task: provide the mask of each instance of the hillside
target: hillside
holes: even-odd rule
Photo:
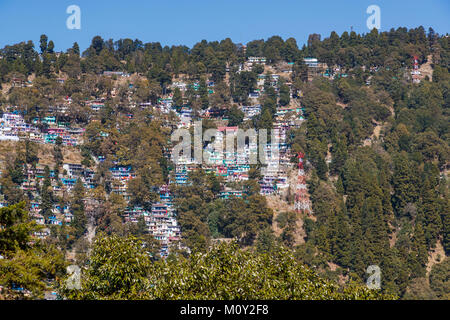
[[[205,264],[210,283],[216,283],[214,262],[248,270],[244,257],[259,267],[273,268],[277,261],[261,259],[285,252],[279,259],[292,262],[296,273],[302,270],[320,283],[325,282],[339,299],[348,286],[351,298],[353,284],[362,289],[369,277],[368,269],[376,265],[382,272],[381,297],[363,289],[364,298],[384,297],[445,299],[449,294],[445,275],[450,247],[449,183],[450,137],[448,132],[450,91],[450,53],[448,37],[418,27],[363,34],[333,32],[323,40],[317,33],[301,49],[294,38],[272,37],[240,44],[227,40],[196,43],[192,48],[128,39],[106,40],[97,35],[83,53],[76,42],[64,52],[55,52],[47,36],[42,34],[38,48],[25,42],[0,48],[0,211],[15,223],[0,219],[0,245],[4,229],[20,224],[17,243],[8,238],[0,248],[0,270],[20,270],[20,275],[10,271],[0,274],[0,284],[15,297],[40,297],[56,288],[55,280],[68,276],[62,267],[69,262],[86,267],[94,283],[99,271],[93,260],[108,267],[104,252],[119,260],[142,255],[149,264],[143,269],[136,267],[143,285],[148,279],[140,273],[159,268],[170,273],[191,271],[196,262]],[[74,292],[58,292],[74,298],[116,297],[121,294],[107,286],[100,290],[93,284],[79,296]],[[218,262],[209,254],[220,241],[219,255],[237,246],[240,250]],[[270,296],[245,293],[241,297],[272,298],[289,297],[289,289]],[[229,278],[224,285],[234,298],[235,283]],[[181,153],[180,136],[192,139]],[[241,130],[258,133],[258,139],[242,136]],[[212,297],[194,291],[185,293],[193,298]],[[240,279],[255,280],[248,274],[235,274]],[[152,297],[172,297],[164,290]],[[135,252],[118,250],[134,248],[137,242],[141,247]],[[45,275],[27,265],[40,265]],[[164,278],[160,284],[170,286],[173,280]],[[225,143],[230,136],[234,139],[228,150]],[[181,284],[177,298],[188,288]],[[177,261],[184,267],[178,270],[173,261]],[[421,77],[414,76],[415,65]],[[214,142],[207,138],[213,132]],[[256,289],[248,282],[248,290]]]

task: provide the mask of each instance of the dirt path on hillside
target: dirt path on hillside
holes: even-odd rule
[[[440,240],[436,243],[436,247],[428,253],[428,260],[426,268],[426,272],[427,276],[428,276],[433,266],[441,262],[445,259],[445,251],[443,247],[442,243]]]
[[[377,124],[374,128],[372,135],[368,138],[364,140],[363,145],[366,146],[370,146],[374,143],[373,142],[379,139],[382,126],[382,124]]]
[[[294,203],[290,204],[286,201],[282,199],[277,195],[266,196],[268,207],[271,208],[274,212],[272,228],[276,236],[280,236],[282,230],[278,226],[275,220],[280,213],[285,212],[294,212]],[[298,245],[305,242],[306,233],[303,227],[303,216],[297,212],[296,231],[294,237],[294,245]],[[291,192],[295,192],[295,189],[297,181],[297,170],[290,170],[288,173],[288,181],[291,188]]]
[[[432,55],[428,55],[427,58],[427,62],[421,65],[419,69],[420,73],[424,79],[427,75],[429,77],[430,81],[432,81],[432,77],[433,71],[431,64],[432,64]]]
[[[294,206],[289,204],[285,201],[281,200],[278,196],[273,195],[265,197],[267,198],[268,207],[272,209],[274,212],[272,227],[274,234],[278,237],[281,235],[282,231],[278,226],[276,219],[280,213],[285,212],[294,211]],[[297,212],[296,231],[294,234],[294,245],[298,245],[306,242],[305,241],[306,234],[303,227],[303,217]]]

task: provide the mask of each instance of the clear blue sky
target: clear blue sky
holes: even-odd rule
[[[32,40],[38,49],[40,35],[44,33],[54,42],[56,51],[67,50],[74,42],[78,42],[82,50],[89,46],[91,39],[97,34],[105,39],[137,38],[145,42],[159,41],[163,45],[184,44],[190,46],[203,39],[210,41],[223,39],[229,37],[235,42],[245,43],[252,40],[278,35],[284,38],[295,37],[300,47],[306,41],[309,34],[320,33],[324,38],[334,30],[339,34],[351,28],[358,33],[367,33],[366,21],[369,16],[366,12],[366,8],[373,3],[381,8],[381,30],[385,31],[391,28],[424,26],[427,31],[430,26],[438,33],[445,34],[450,32],[450,0],[444,0],[313,0],[309,1],[297,0],[126,0],[119,1],[94,0],[0,0],[0,47],[28,40]],[[81,30],[70,30],[66,28],[66,21],[69,16],[66,12],[66,8],[73,3],[81,8]]]

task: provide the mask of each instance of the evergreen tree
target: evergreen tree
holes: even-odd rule
[[[44,179],[41,190],[41,214],[45,217],[43,218],[47,218],[52,214],[53,204],[53,194],[52,190],[50,174],[50,170],[48,166],[45,166],[44,171]]]
[[[411,254],[411,259],[410,266],[411,264],[412,277],[421,277],[425,276],[426,264],[428,259],[427,244],[422,224],[423,217],[419,215],[416,220],[413,238],[413,251]]]
[[[86,232],[87,218],[86,219],[84,200],[85,194],[85,190],[81,179],[77,179],[77,181],[73,189],[72,194],[71,207],[73,215],[73,219],[72,226],[74,229],[74,234],[75,238],[79,238]]]
[[[40,37],[40,46],[41,54],[45,54],[47,52],[47,48],[48,44],[47,46],[48,37],[44,34],[43,33]]]
[[[175,88],[174,91],[173,97],[173,101],[175,106],[182,106],[183,104],[182,94],[179,88]]]
[[[348,156],[347,146],[346,143],[346,139],[344,135],[340,135],[342,136],[334,142],[331,150],[333,156],[332,161],[330,164],[330,171],[334,174],[339,174],[342,170],[344,166],[346,160]]]
[[[337,215],[336,232],[336,245],[333,253],[337,263],[345,267],[349,267],[351,262],[351,249],[350,245],[351,235],[351,231],[348,219],[343,210],[340,210]]]
[[[50,40],[47,47],[47,52],[51,54],[55,53],[54,52],[54,42],[51,40]]]
[[[450,254],[450,212],[449,207],[447,201],[447,205],[443,207],[445,208],[444,209],[442,217],[443,231],[443,244],[446,254]]]
[[[244,113],[240,110],[234,105],[228,110],[227,114],[228,122],[228,126],[239,126],[242,122],[244,118]]]
[[[392,198],[393,206],[396,211],[397,215],[403,215],[403,208],[409,203],[415,203],[418,199],[418,186],[416,178],[412,170],[411,164],[406,157],[405,153],[401,153],[395,160],[395,165],[394,172],[392,180],[392,184],[394,189],[394,194]]]
[[[62,138],[59,135],[56,139],[54,148],[53,152],[55,163],[55,168],[58,168],[62,166],[63,162],[62,144],[63,142]]]
[[[73,50],[73,54],[77,56],[81,55],[80,54],[80,50],[79,46],[77,42],[74,42],[72,49]]]
[[[440,215],[440,204],[438,199],[437,192],[433,188],[430,182],[430,178],[426,178],[426,179],[422,187],[422,196],[421,207],[422,215],[424,219],[424,233],[428,248],[433,248],[436,242],[442,227],[442,223]]]
[[[285,106],[289,105],[290,101],[290,91],[289,87],[285,84],[284,83],[280,85],[280,95],[279,102],[281,106]]]
[[[326,180],[327,178],[328,167],[325,161],[325,158],[321,155],[319,155],[318,158],[316,166],[317,174],[321,180]]]

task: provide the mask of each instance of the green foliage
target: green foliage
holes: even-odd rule
[[[73,189],[72,194],[71,206],[73,213],[73,219],[72,226],[74,230],[74,235],[76,239],[80,238],[87,230],[86,223],[87,225],[87,218],[85,213],[85,209],[84,200],[85,192],[83,184],[81,180],[82,179],[78,179]]]
[[[146,296],[150,286],[149,278],[150,264],[150,257],[143,247],[142,242],[133,237],[123,238],[113,235],[109,237],[99,234],[95,241],[94,247],[90,256],[89,265],[86,271],[83,270],[80,290],[67,288],[62,284],[62,293],[71,299],[107,299],[111,300],[130,299],[138,299]]]
[[[297,222],[298,218],[296,212],[283,212],[279,214],[275,220],[278,225],[279,228],[283,230],[280,236],[281,241],[288,247],[292,247],[295,241],[294,236],[295,233],[297,228]]]
[[[290,91],[289,87],[285,84],[281,84],[280,87],[280,95],[279,102],[281,106],[285,106],[289,105],[290,101]]]
[[[437,297],[444,300],[448,300],[450,296],[450,281],[449,277],[450,271],[450,260],[447,256],[444,261],[438,264],[434,265],[431,271],[429,276],[431,289],[436,293]]]
[[[24,250],[29,248],[29,244],[31,240],[31,232],[37,230],[36,223],[29,221],[28,215],[25,209],[25,202],[22,202],[8,207],[0,208],[0,255],[7,255],[20,249]]]
[[[239,107],[250,103],[248,94],[257,89],[257,78],[266,68],[262,65],[254,65],[251,70],[238,70],[249,56],[266,57],[269,68],[277,68],[285,62],[294,62],[291,79],[293,96],[302,107],[306,123],[287,134],[292,151],[306,153],[305,165],[314,218],[304,218],[303,225],[307,234],[306,243],[295,248],[296,257],[331,278],[346,277],[362,282],[368,265],[379,264],[383,272],[382,289],[404,297],[446,298],[443,262],[430,273],[430,283],[425,276],[429,251],[441,240],[447,255],[450,247],[450,220],[446,171],[450,157],[448,123],[449,87],[449,53],[448,38],[419,27],[412,29],[400,28],[382,32],[375,30],[363,35],[345,32],[340,35],[334,32],[321,41],[319,34],[312,34],[303,48],[299,49],[294,38],[284,40],[279,36],[248,42],[246,52],[229,39],[209,42],[204,40],[189,48],[185,46],[163,47],[159,42],[147,43],[133,39],[105,40],[97,35],[81,58],[78,43],[56,57],[53,40],[42,34],[36,50],[31,40],[0,49],[0,85],[16,80],[25,84],[29,75],[34,74],[33,86],[14,86],[0,97],[0,105],[15,105],[28,122],[37,117],[41,118],[68,95],[73,100],[67,114],[56,113],[57,121],[69,122],[73,127],[86,127],[85,142],[80,148],[83,166],[95,169],[95,191],[85,190],[80,180],[69,197],[57,198],[52,190],[49,167],[36,193],[22,191],[20,185],[29,178],[28,171],[39,163],[37,145],[27,140],[18,143],[14,153],[6,155],[0,180],[2,200],[12,205],[26,199],[40,200],[42,212],[47,217],[57,202],[69,203],[75,218],[71,226],[52,227],[51,241],[83,251],[83,236],[86,231],[85,199],[93,197],[100,202],[96,210],[97,230],[118,235],[134,234],[144,240],[143,244],[156,260],[158,248],[146,232],[142,220],[138,225],[124,224],[121,216],[127,205],[125,199],[111,192],[113,182],[109,170],[114,165],[130,166],[137,176],[128,183],[129,204],[149,208],[159,198],[155,190],[169,179],[171,166],[165,154],[170,146],[167,141],[175,125],[173,115],[163,115],[155,107],[159,100],[172,92],[175,107],[187,102],[196,114],[209,106],[224,110],[230,126],[242,125],[244,116]],[[243,199],[218,199],[224,183],[220,178],[200,172],[192,174],[188,185],[173,189],[184,242],[194,252],[208,254],[212,238],[235,238],[241,247],[253,246],[260,253],[274,252],[278,240],[288,247],[294,244],[294,213],[282,213],[272,222],[273,213],[259,192],[260,169],[256,166],[249,171],[249,181],[232,186],[243,190]],[[0,243],[8,258],[2,262],[8,269],[6,286],[19,283],[40,295],[44,287],[41,282],[44,262],[34,247],[29,258],[28,233],[34,231],[25,216],[0,232]],[[257,128],[272,128],[277,107],[291,104],[290,90],[282,76],[276,86],[267,72],[261,97],[262,113],[243,125]],[[314,57],[332,67],[339,66],[344,75],[333,80],[318,77],[307,83],[309,69],[303,62],[303,57]],[[420,64],[432,57],[433,80],[423,79],[420,84],[410,84],[411,55],[418,55]],[[144,280],[135,288],[127,281],[123,295],[117,295],[119,284],[111,291],[104,290],[99,296],[148,298],[142,291],[149,284]],[[62,140],[58,138],[53,149],[54,171],[57,176],[63,160]],[[125,81],[100,75],[107,70],[137,73]],[[173,78],[189,82],[187,92],[168,88]],[[88,100],[101,99],[105,105],[99,112],[90,109]],[[281,228],[281,237],[276,239],[271,228],[274,222]],[[210,80],[215,82],[214,93],[210,94],[205,83]],[[151,101],[152,107],[146,109],[130,107]],[[198,289],[182,288],[194,297],[200,296]],[[61,71],[66,79],[64,84],[56,83]],[[204,123],[204,129],[217,126],[212,120]],[[105,161],[95,164],[93,157],[105,156]],[[192,260],[180,259],[188,271]],[[237,288],[227,277],[225,288]],[[216,279],[213,271],[208,270],[207,279]],[[330,271],[329,261],[337,265],[336,271]],[[254,281],[244,271],[243,280]],[[199,284],[186,273],[183,278]],[[85,291],[83,297],[94,298]],[[255,286],[265,287],[255,280]],[[251,297],[265,297],[259,293]],[[27,269],[21,263],[33,266]]]
[[[50,170],[48,166],[45,166],[44,171],[44,180],[42,184],[41,193],[41,214],[46,218],[47,218],[51,215],[53,207],[53,200],[54,202],[53,196],[50,175]]]
[[[61,252],[55,247],[51,245],[42,245],[32,237],[32,233],[40,229],[35,223],[29,221],[27,212],[25,209],[25,203],[23,202],[8,207],[0,208],[0,257],[0,285],[5,287],[3,293],[8,299],[38,298],[42,298],[44,291],[51,287],[49,281],[54,280],[56,276],[62,274],[65,264],[64,258]],[[15,290],[23,287],[23,291]]]
[[[221,244],[204,253],[196,253],[186,258],[178,257],[174,260],[160,261],[151,264],[139,241],[132,238],[121,239],[116,237],[107,238],[99,237],[95,244],[88,269],[82,274],[82,290],[63,290],[64,296],[74,299],[238,299],[393,299],[393,295],[383,295],[376,291],[355,285],[342,288],[331,282],[321,278],[313,271],[297,262],[291,253],[282,247],[270,253],[259,254],[242,250],[235,244]]]
[[[241,103],[246,103],[248,98],[249,93],[256,88],[257,76],[254,72],[243,71],[233,76],[230,86],[231,91],[231,95],[234,101]]]
[[[220,237],[235,238],[243,245],[252,245],[259,232],[267,227],[271,224],[273,212],[267,206],[266,200],[263,196],[249,192],[242,198],[232,198],[224,200],[217,197],[220,190],[220,180],[212,174],[206,174],[204,171],[201,170],[190,173],[187,185],[175,188],[175,201],[177,205],[178,213],[178,220],[180,223],[185,243],[190,248],[196,250],[205,250],[210,240],[211,236]]]
[[[64,269],[66,265],[63,254],[56,247],[52,246],[44,247],[38,246],[28,250],[18,250],[8,258],[0,260],[0,285],[4,286],[5,291],[4,293],[7,299],[42,299],[45,291],[54,288],[52,283],[56,278],[64,273]],[[25,291],[17,291],[16,288],[23,288]]]
[[[228,110],[227,114],[228,122],[228,126],[238,126],[243,122],[244,114],[244,113],[235,106],[233,106]]]

